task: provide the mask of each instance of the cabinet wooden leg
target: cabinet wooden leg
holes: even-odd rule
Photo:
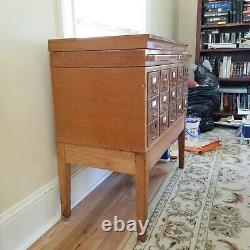
[[[178,138],[179,155],[179,166],[182,170],[184,167],[184,161],[185,145],[185,128],[180,134]]]
[[[138,221],[139,219],[144,227],[145,224],[147,219],[148,211],[148,199],[149,179],[149,169],[145,161],[145,155],[143,154],[136,154],[135,178],[136,180],[136,210],[137,222],[138,240],[141,241],[145,241],[146,239],[146,233],[142,234],[144,235],[138,235],[141,234],[141,228],[139,224],[138,225]]]
[[[57,143],[57,153],[58,167],[59,183],[60,191],[61,209],[61,213],[63,218],[67,218],[70,216],[71,210],[71,165],[66,163],[65,154],[65,145],[62,143]]]

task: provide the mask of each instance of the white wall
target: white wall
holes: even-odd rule
[[[188,44],[189,46],[189,51],[192,56],[191,62],[194,63],[195,59],[196,39],[196,35],[197,15],[197,10],[198,0],[177,0],[177,28],[176,26],[177,34],[177,40],[181,41]]]
[[[42,0],[38,1],[30,0],[14,0],[10,1],[1,1],[0,16],[0,74],[1,78],[0,83],[0,168],[1,172],[0,177],[0,249],[7,250],[26,246],[58,220],[60,211],[57,175],[57,163],[55,147],[54,115],[53,110],[48,51],[47,47],[48,39],[62,36],[59,14],[59,0]],[[97,184],[109,174],[105,171],[85,169],[77,172],[73,180],[73,200],[75,204],[81,199]]]
[[[1,170],[0,181],[0,190],[1,194],[0,211],[3,211],[36,189],[56,176],[56,162],[54,132],[54,122],[52,102],[48,54],[47,49],[47,39],[60,35],[57,17],[57,10],[56,1],[47,0],[39,1],[26,0],[22,1],[16,0],[11,1],[3,1],[0,10],[0,37],[1,41],[0,46],[0,62],[1,66],[0,95],[0,115],[1,119],[0,126],[0,150],[1,154],[0,161]]]
[[[148,4],[147,5],[147,32],[153,34],[162,36],[167,38],[171,40],[175,38],[176,36],[176,0],[147,0]]]
[[[59,219],[60,213],[57,173],[57,163],[55,147],[54,115],[53,110],[47,41],[51,38],[62,37],[60,18],[60,0],[16,0],[2,1],[0,11],[0,108],[0,168],[1,172],[0,177],[0,249],[8,250],[27,247]],[[148,29],[150,33],[161,35],[172,39],[175,34],[175,0],[149,0],[148,19]],[[108,176],[110,172],[86,168],[75,172],[72,183],[73,195],[72,199],[75,204],[88,194],[91,190]]]

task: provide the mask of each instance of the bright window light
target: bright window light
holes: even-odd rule
[[[119,35],[126,34],[145,33],[146,27],[146,4],[147,0],[78,0],[71,0],[72,8],[64,8],[63,12],[64,24],[64,34],[66,26],[67,32],[65,33],[71,33],[75,37],[93,37],[100,36]],[[69,27],[72,27],[72,31],[68,32]],[[73,24],[67,23],[72,20]],[[64,13],[70,11],[72,13]],[[65,18],[69,16],[72,18]]]

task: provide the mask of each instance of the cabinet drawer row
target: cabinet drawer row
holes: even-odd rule
[[[182,84],[180,85],[173,85],[176,87],[172,87],[169,91],[164,92],[159,95],[157,95],[148,99],[147,109],[148,111],[148,123],[149,123],[154,120],[161,114],[166,111],[170,108],[174,106],[181,101],[185,99],[184,96],[187,95],[187,84]]]
[[[187,96],[184,96],[184,99],[179,101],[177,104],[170,108],[148,124],[148,146],[149,146],[160,136],[177,120],[186,110],[187,100]]]
[[[161,69],[156,71],[148,72],[147,80],[148,90],[148,98],[152,97],[161,93],[169,90],[173,85],[177,85],[182,83],[187,80],[188,74],[188,68],[184,66],[180,66],[178,67]]]

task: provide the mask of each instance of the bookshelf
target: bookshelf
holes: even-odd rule
[[[231,115],[238,116],[244,114],[249,111],[250,115],[250,38],[248,38],[248,31],[250,33],[250,22],[246,21],[248,17],[243,11],[250,9],[246,4],[250,4],[250,2],[246,2],[243,0],[232,0],[218,1],[198,0],[197,17],[196,48],[195,62],[198,63],[206,59],[210,61],[214,69],[214,73],[218,76],[221,91],[222,104],[219,111],[213,114],[217,117],[229,116]],[[213,8],[209,9],[212,3],[228,5],[224,2],[229,2],[230,8],[226,9],[220,8],[220,10]],[[237,92],[239,88],[246,90],[246,93]],[[224,106],[224,100],[228,104],[229,102],[229,106]],[[221,13],[228,10],[228,14],[226,17],[226,13]],[[220,17],[218,23],[215,17]],[[226,47],[230,44],[232,48]],[[241,106],[245,110],[242,112]]]
[[[231,28],[237,28],[248,27],[249,25],[249,23],[230,23],[226,24],[215,24],[201,25],[201,29],[204,30],[204,29],[219,28],[224,28],[222,29]]]

